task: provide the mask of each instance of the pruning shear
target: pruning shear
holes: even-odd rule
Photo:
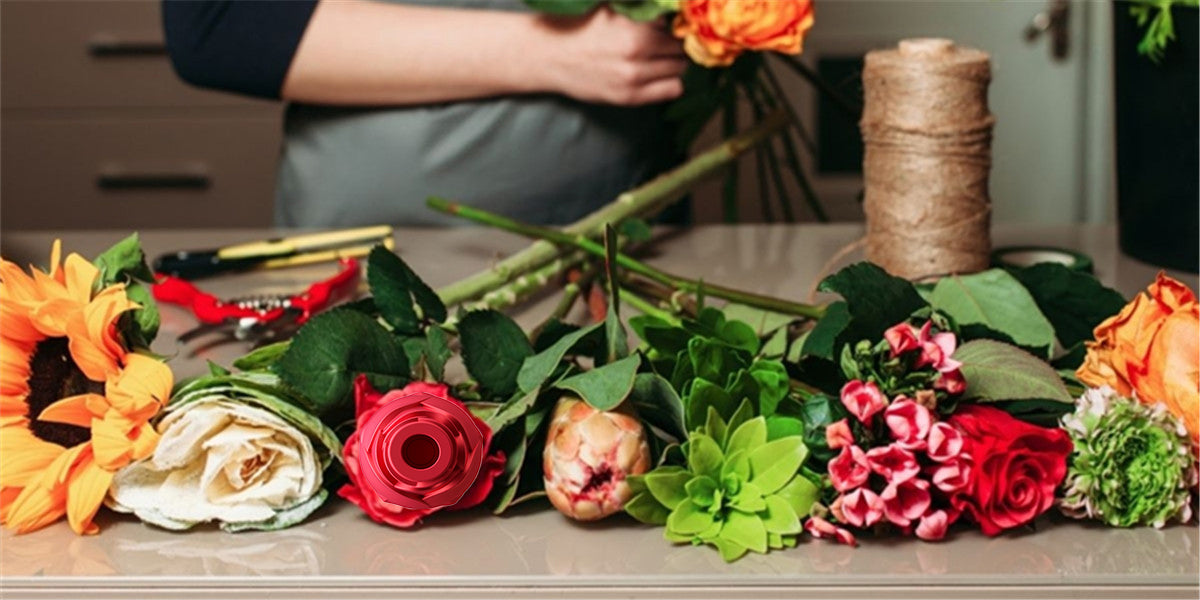
[[[232,341],[252,341],[257,345],[286,337],[316,313],[343,299],[354,296],[361,277],[361,267],[355,258],[343,258],[339,260],[340,269],[333,277],[314,283],[302,292],[292,295],[260,295],[224,300],[201,290],[191,283],[178,277],[160,274],[151,292],[156,300],[182,306],[191,310],[201,324],[179,336],[178,341],[183,344],[208,335],[219,334],[222,338],[197,350]]]

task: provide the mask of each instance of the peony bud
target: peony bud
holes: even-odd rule
[[[544,484],[551,503],[563,514],[577,520],[598,520],[620,511],[632,495],[626,477],[645,473],[650,466],[650,454],[645,429],[637,418],[624,413],[599,411],[578,398],[564,397],[559,401],[550,423],[543,460]]]

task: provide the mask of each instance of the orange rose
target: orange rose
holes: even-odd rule
[[[803,38],[813,23],[813,9],[811,0],[684,0],[674,23],[674,36],[685,40],[684,49],[695,62],[707,67],[729,66],[743,50],[770,50],[794,55],[801,53]]]
[[[1088,351],[1084,363],[1075,373],[1081,382],[1094,387],[1108,385],[1124,396],[1133,393],[1144,403],[1162,403],[1183,421],[1195,444],[1200,438],[1200,326],[1200,304],[1191,290],[1180,282],[1161,273],[1145,293],[1140,293],[1115,316],[1103,321],[1094,331],[1096,341],[1087,343]]]

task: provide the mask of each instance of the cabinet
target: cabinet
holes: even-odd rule
[[[0,219],[4,230],[199,227],[263,227],[271,222],[275,168],[281,140],[281,105],[190,87],[175,76],[164,48],[159,2],[151,0],[86,1],[6,0],[0,6]]]

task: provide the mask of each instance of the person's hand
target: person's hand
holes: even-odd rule
[[[543,74],[552,90],[583,101],[630,106],[661,102],[679,97],[683,92],[682,75],[688,64],[680,41],[672,37],[660,23],[637,23],[604,7],[581,19],[541,19],[551,39],[551,51]]]

